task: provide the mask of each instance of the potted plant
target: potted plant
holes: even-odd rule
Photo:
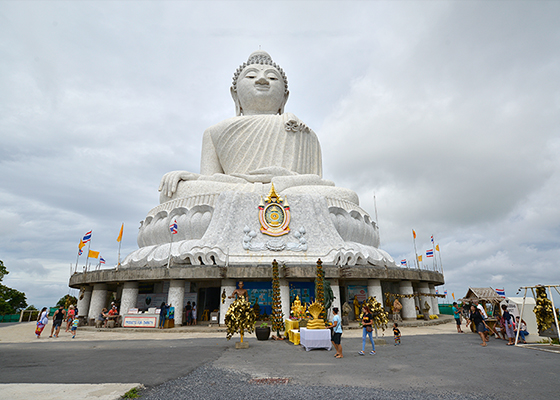
[[[260,327],[256,327],[255,329],[256,335],[258,340],[268,340],[270,336],[271,332],[270,326],[265,322],[263,322]]]

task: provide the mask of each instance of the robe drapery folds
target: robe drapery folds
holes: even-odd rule
[[[228,175],[237,174],[247,174],[258,169],[272,166],[285,168],[298,174],[314,174],[322,177],[322,165],[320,145],[315,133],[304,124],[294,115],[290,113],[285,113],[281,115],[262,115],[234,117],[228,120],[229,124],[223,131],[213,138],[214,145],[224,173]]]

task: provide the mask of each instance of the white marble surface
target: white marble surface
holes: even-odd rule
[[[139,289],[138,288],[138,282],[125,282],[124,285],[121,299],[120,312],[121,315],[126,315],[131,308],[136,308]]]
[[[415,297],[411,298],[401,298],[400,301],[403,307],[402,310],[402,319],[416,319],[417,317],[415,306]],[[407,295],[414,293],[411,281],[399,281],[400,294]]]
[[[91,319],[91,318],[96,319],[101,312],[101,310],[107,306],[107,297],[108,293],[106,284],[95,284],[92,293],[88,315],[88,318]]]

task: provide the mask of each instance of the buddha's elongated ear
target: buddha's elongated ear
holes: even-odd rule
[[[278,111],[278,114],[282,115],[284,112],[285,105],[287,102],[289,95],[289,91],[286,91],[286,93],[284,97],[283,101]]]
[[[239,102],[239,99],[236,91],[234,87],[232,85],[230,88],[230,92],[235,104],[236,117],[237,116],[241,116],[243,112],[243,111]]]

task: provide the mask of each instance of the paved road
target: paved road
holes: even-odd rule
[[[506,346],[504,341],[492,339],[488,347],[482,348],[477,334],[452,334],[454,326],[435,327],[441,334],[411,336],[404,334],[402,346],[385,345],[377,347],[377,356],[358,356],[357,352],[361,347],[359,332],[345,331],[343,338],[344,359],[335,360],[332,352],[317,350],[306,352],[300,347],[284,342],[249,340],[249,350],[234,350],[234,343],[238,338],[227,341],[222,337],[207,338],[200,332],[198,337],[182,338],[169,334],[131,334],[120,340],[106,340],[112,333],[84,332],[80,340],[43,338],[39,341],[31,339],[25,342],[0,343],[0,383],[82,383],[139,382],[149,387],[144,395],[146,399],[189,398],[247,398],[251,397],[302,398],[390,398],[401,399],[434,398],[444,399],[463,398],[525,399],[558,398],[558,378],[560,374],[560,354]],[[256,385],[248,383],[253,378],[289,378],[289,385]],[[87,334],[100,339],[86,340]]]
[[[135,340],[74,342],[56,342],[56,339],[48,339],[50,343],[0,343],[0,383],[119,383],[138,382],[151,386],[186,375],[198,367],[216,360],[229,345],[222,339]]]

